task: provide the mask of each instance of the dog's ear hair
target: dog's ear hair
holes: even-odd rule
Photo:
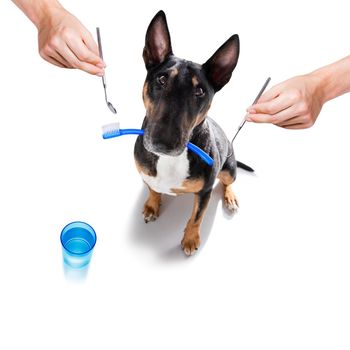
[[[147,30],[145,42],[145,46],[143,52],[143,58],[147,69],[151,68],[163,62],[168,56],[172,54],[171,42],[165,14],[163,11],[159,11],[152,20]]]
[[[234,35],[228,39],[212,56],[203,66],[204,71],[206,75],[213,87],[216,92],[220,90],[230,79],[233,71],[236,66],[238,60],[239,54],[239,39],[238,35]]]

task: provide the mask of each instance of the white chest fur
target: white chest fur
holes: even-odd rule
[[[176,188],[178,189],[181,188],[184,181],[189,175],[189,162],[187,156],[187,148],[186,150],[180,155],[175,157],[167,156],[160,156],[157,163],[157,176],[153,177],[145,174],[141,172],[141,176],[145,182],[150,188],[159,193],[163,193],[173,195],[177,195],[171,191]]]

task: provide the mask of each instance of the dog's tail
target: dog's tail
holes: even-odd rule
[[[254,169],[253,169],[247,165],[239,161],[237,161],[237,167],[238,167],[250,172],[254,172]]]

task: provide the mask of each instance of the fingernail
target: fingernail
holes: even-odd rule
[[[246,121],[251,122],[252,120],[248,115],[245,119]]]
[[[103,63],[97,63],[96,66],[102,69],[103,68],[105,68],[105,64]]]
[[[100,72],[96,73],[96,75],[100,77],[104,76],[104,72]]]
[[[251,114],[255,114],[256,112],[256,110],[255,109],[250,107],[250,108],[247,109],[247,112]]]

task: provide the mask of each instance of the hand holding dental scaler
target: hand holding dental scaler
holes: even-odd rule
[[[302,129],[311,127],[315,122],[325,102],[350,91],[350,55],[338,61],[321,68],[311,73],[304,75],[291,78],[273,87],[261,96],[257,104],[248,108],[248,114],[245,120],[258,123],[271,123],[284,128],[291,129]]]
[[[106,65],[101,57],[100,59],[97,45],[91,34],[77,18],[66,10],[63,7],[57,0],[12,0],[26,15],[38,29],[39,52],[41,57],[47,61],[61,68],[76,68],[97,76],[103,76]]]

